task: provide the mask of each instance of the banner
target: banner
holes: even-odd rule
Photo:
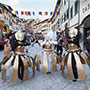
[[[27,11],[14,11],[11,10],[7,11],[3,9],[1,10],[0,8],[0,13],[2,13],[3,14],[8,12],[10,14],[14,14],[11,12],[14,12],[15,15],[25,15],[28,16],[26,15],[32,16],[30,15],[35,15],[36,12],[34,10],[33,12]],[[38,15],[50,15],[50,16],[54,15],[54,12],[50,11],[52,12],[46,12],[48,11],[44,12],[40,11],[39,10]],[[56,15],[60,15],[60,11],[56,11],[55,15],[56,13]]]

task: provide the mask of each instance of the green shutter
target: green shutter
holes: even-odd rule
[[[78,12],[78,0],[75,2],[75,16]]]
[[[69,9],[67,9],[67,20],[69,17]]]
[[[73,5],[71,8],[71,20],[73,17]]]

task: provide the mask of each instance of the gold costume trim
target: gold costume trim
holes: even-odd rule
[[[71,80],[75,80],[73,73],[72,66],[72,65],[71,61],[72,63],[71,54],[70,52],[68,56],[67,67],[69,77]]]
[[[40,59],[42,57],[38,56],[36,64],[37,70],[38,71],[40,72],[40,62],[41,64]]]
[[[43,70],[44,72],[48,72],[48,65],[46,52],[44,52],[43,57]]]
[[[18,63],[19,65],[18,59],[19,61],[19,56],[17,54],[14,61],[13,69],[12,73],[11,82],[18,82],[18,65],[19,67]]]
[[[35,74],[35,70],[33,65],[28,56],[25,56],[25,57],[27,60],[32,69],[33,73],[32,78]]]
[[[61,60],[61,58],[55,53],[57,52],[52,51],[54,55],[55,55],[57,60],[57,64],[59,64]]]
[[[57,71],[57,67],[56,62],[53,55],[52,54],[50,55],[52,62],[52,72],[56,72]]]
[[[6,73],[7,69],[9,66],[14,57],[12,56],[5,64],[3,67],[1,75],[2,80],[7,81],[6,77]]]
[[[62,59],[61,66],[62,74],[65,78],[64,66],[64,63],[66,59],[67,61],[68,54],[64,55],[64,58]]]
[[[86,61],[90,69],[90,62],[81,52],[80,55],[83,59],[85,61]]]
[[[76,63],[79,76],[80,81],[81,80],[86,79],[86,73],[85,75],[84,69],[80,60],[79,56],[75,53],[73,53],[75,58]]]
[[[22,56],[21,55],[22,62],[23,60],[24,68],[24,74],[23,81],[29,80],[29,73],[28,66],[27,62],[26,62],[24,57]]]
[[[15,54],[17,55],[21,55],[21,56],[26,54],[24,53],[23,53],[16,51]]]

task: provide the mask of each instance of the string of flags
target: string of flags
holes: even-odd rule
[[[16,25],[20,25],[18,24],[19,22],[23,24],[22,25],[23,27],[25,23],[31,23],[29,24],[34,23],[34,24],[41,23],[54,23],[54,21],[37,21],[33,20],[32,22],[32,20],[30,21],[22,19],[22,20],[17,18],[16,20],[16,18],[12,18],[12,16],[6,17],[8,16],[4,16],[4,20],[6,20],[10,23],[8,24],[12,26]],[[24,11],[18,12],[20,11],[15,11],[7,10],[9,11],[3,10],[0,9],[0,13],[6,15],[3,13],[9,14],[13,15],[11,14],[15,13],[15,15],[21,15],[19,14],[23,15],[27,15],[31,16],[32,15],[36,15],[36,14],[33,10],[33,12],[28,11]],[[44,12],[44,13],[40,11],[37,13],[42,16],[43,15],[52,15],[57,14],[55,15],[60,15],[60,12],[55,12],[57,13],[52,12],[48,13],[50,12]],[[32,26],[31,25],[31,27],[32,27]]]
[[[10,23],[17,23],[18,25],[19,21],[21,23],[31,23],[29,24],[35,23],[33,24],[40,23],[54,23],[54,21],[40,21],[32,20],[34,21],[30,20],[29,21],[27,20],[21,20],[12,18],[12,19],[8,17],[4,16],[4,20],[6,20],[11,24],[9,25],[13,25]]]
[[[27,16],[36,15],[36,12],[32,11],[34,12],[26,11],[22,11],[18,12],[20,11],[16,11],[8,10],[10,11],[2,10],[0,9],[1,14],[2,13],[6,13],[9,12],[7,13],[12,14],[12,12],[16,15],[26,15]],[[42,15],[40,16],[45,15],[50,15],[50,16],[54,15],[54,13],[55,12],[46,12],[48,11],[44,12],[39,11],[38,14],[38,15]],[[56,15],[60,15],[60,11],[58,11],[55,13]]]

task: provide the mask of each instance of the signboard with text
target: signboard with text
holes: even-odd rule
[[[89,15],[90,15],[90,0],[80,0],[80,25],[84,19],[85,18]]]

